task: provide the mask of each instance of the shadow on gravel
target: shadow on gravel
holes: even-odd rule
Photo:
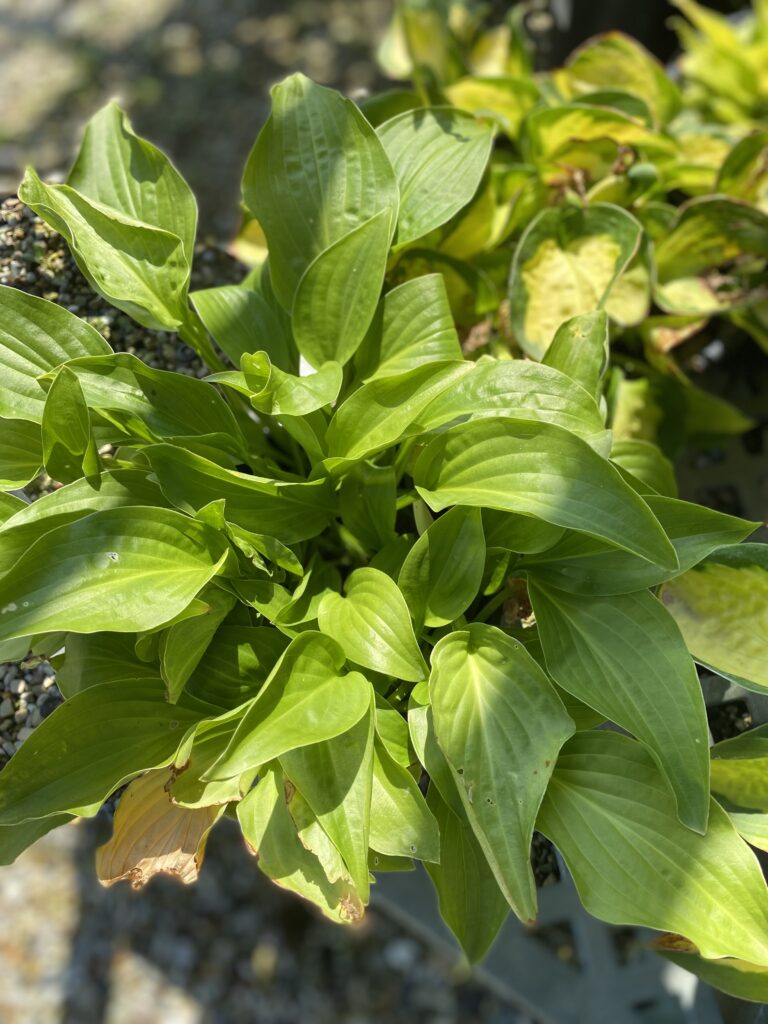
[[[262,877],[232,823],[224,819],[212,835],[200,878],[194,886],[183,887],[171,879],[158,877],[139,893],[122,884],[106,890],[96,880],[93,857],[96,846],[108,838],[110,827],[106,815],[81,823],[76,854],[79,889],[79,918],[72,939],[61,1024],[99,1024],[103,1021],[199,1024],[511,1024],[530,1024],[527,1019],[455,970],[455,958],[427,949],[373,910],[362,927],[352,931],[325,921]],[[151,1003],[152,991],[141,991],[142,977],[152,975],[179,989],[195,1002],[197,1013],[172,1019]],[[115,968],[131,953],[146,962],[133,979],[131,989],[114,984]]]

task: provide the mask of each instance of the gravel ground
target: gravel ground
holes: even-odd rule
[[[13,868],[0,870],[0,900],[5,926],[0,942],[0,984],[3,1024],[225,1024],[488,1024],[527,1024],[528,1020],[468,979],[450,956],[429,949],[402,932],[381,914],[371,911],[362,927],[351,932],[331,925],[267,882],[254,866],[231,822],[222,822],[212,836],[202,874],[196,886],[182,888],[172,880],[157,878],[140,894],[122,885],[106,891],[95,882],[92,863],[93,847],[107,836],[108,824],[98,819],[58,829],[26,853]]]

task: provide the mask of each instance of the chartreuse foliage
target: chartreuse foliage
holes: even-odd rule
[[[511,351],[545,361],[560,328],[574,316],[602,309],[608,314],[614,358],[608,395],[609,423],[617,440],[653,440],[672,458],[688,436],[740,433],[751,421],[686,378],[688,355],[711,338],[747,333],[768,352],[768,75],[768,5],[755,0],[754,13],[735,24],[693,0],[674,0],[684,17],[674,19],[685,49],[676,81],[635,41],[615,31],[590,39],[553,72],[534,74],[524,27],[524,4],[513,5],[507,17],[491,28],[485,21],[488,7],[477,0],[399,0],[392,26],[378,57],[391,77],[411,83],[362,105],[375,122],[417,120],[424,102],[439,116],[469,114],[496,127],[496,143],[477,192],[459,216],[415,241],[400,260],[403,275],[432,270],[444,273],[454,314],[465,331],[482,321],[491,352]],[[381,125],[377,131],[386,139],[391,129]]]
[[[7,862],[51,827],[90,814],[124,784],[113,837],[97,858],[104,883],[166,871],[193,880],[211,827],[224,812],[236,819],[264,874],[340,922],[360,919],[377,873],[425,864],[446,919],[471,959],[483,956],[510,910],[527,922],[538,913],[530,853],[535,828],[558,846],[591,913],[676,934],[663,950],[727,988],[760,993],[768,967],[768,894],[750,845],[768,845],[768,746],[760,731],[708,753],[708,732],[694,660],[757,690],[766,690],[768,564],[759,545],[740,545],[756,525],[678,500],[671,465],[647,436],[618,433],[625,396],[608,369],[609,325],[644,321],[651,291],[673,311],[702,299],[701,280],[726,257],[741,274],[757,269],[765,213],[723,197],[674,211],[662,197],[680,184],[677,90],[642,50],[620,36],[591,44],[545,90],[531,80],[510,28],[503,75],[462,73],[459,50],[443,45],[427,4],[403,6],[403,23],[421,91],[360,108],[298,75],[275,87],[273,111],[245,166],[243,201],[265,237],[268,256],[239,284],[188,295],[196,206],[178,172],[110,106],[92,121],[67,184],[46,186],[30,171],[22,197],[65,234],[93,287],[148,326],[178,330],[209,362],[207,381],[151,369],[130,355],[114,354],[90,326],[45,300],[0,288],[0,643],[4,652],[54,654],[64,701],[0,772],[0,860]],[[28,506],[9,493],[43,470],[64,485]],[[511,264],[510,351],[494,341],[499,292]],[[563,165],[580,170],[580,199],[561,203]],[[465,330],[488,311],[491,335]],[[740,180],[744,164],[732,159],[728,181]]]

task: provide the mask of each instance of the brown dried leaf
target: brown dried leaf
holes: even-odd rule
[[[173,804],[167,788],[172,776],[167,768],[149,772],[130,784],[122,796],[115,816],[113,837],[96,851],[96,868],[101,885],[108,886],[127,879],[136,890],[144,886],[154,875],[162,873],[174,875],[184,884],[190,884],[196,880],[203,860],[208,833],[224,809],[218,806],[190,809]]]

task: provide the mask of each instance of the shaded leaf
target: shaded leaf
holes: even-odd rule
[[[755,543],[719,549],[698,565],[663,586],[660,597],[665,606],[679,626],[689,650],[698,662],[751,690],[768,693],[768,664],[765,655],[768,638],[768,547]]]
[[[441,864],[427,863],[426,868],[438,894],[440,914],[459,942],[470,963],[480,961],[488,950],[509,913],[509,906],[496,880],[484,854],[468,822],[456,816],[442,799],[435,786],[430,786],[427,796],[427,805],[437,821],[440,833]]]
[[[370,831],[370,846],[376,852],[391,856],[410,857],[424,861],[436,863],[440,861],[440,843],[437,822],[428,808],[420,789],[411,774],[391,757],[377,736],[374,741]]]
[[[475,622],[465,631],[453,632],[439,641],[433,652],[429,687],[436,739],[450,766],[467,817],[508,903],[523,921],[536,918],[536,891],[530,864],[530,849],[535,819],[560,747],[573,732],[573,724],[542,670],[517,642],[496,628]]]
[[[737,834],[724,811],[713,800],[708,831],[703,837],[678,822],[673,798],[648,752],[638,743],[612,732],[579,732],[562,751],[536,825],[558,847],[574,879],[582,902],[589,913],[613,924],[628,924],[678,932],[697,945],[703,957],[714,958],[734,956],[768,966],[768,893],[757,860]]]
[[[708,729],[703,699],[695,668],[673,619],[648,591],[607,598],[588,598],[556,591],[531,580],[528,586],[549,674],[564,689],[630,732],[644,743],[663,772],[675,796],[680,820],[689,827],[703,833],[706,829],[709,797]]]
[[[282,755],[281,764],[286,775],[307,801],[318,821],[343,858],[352,880],[363,903],[367,903],[369,894],[368,850],[373,762],[374,719],[372,706],[369,713],[348,731],[321,743],[307,745]]]

